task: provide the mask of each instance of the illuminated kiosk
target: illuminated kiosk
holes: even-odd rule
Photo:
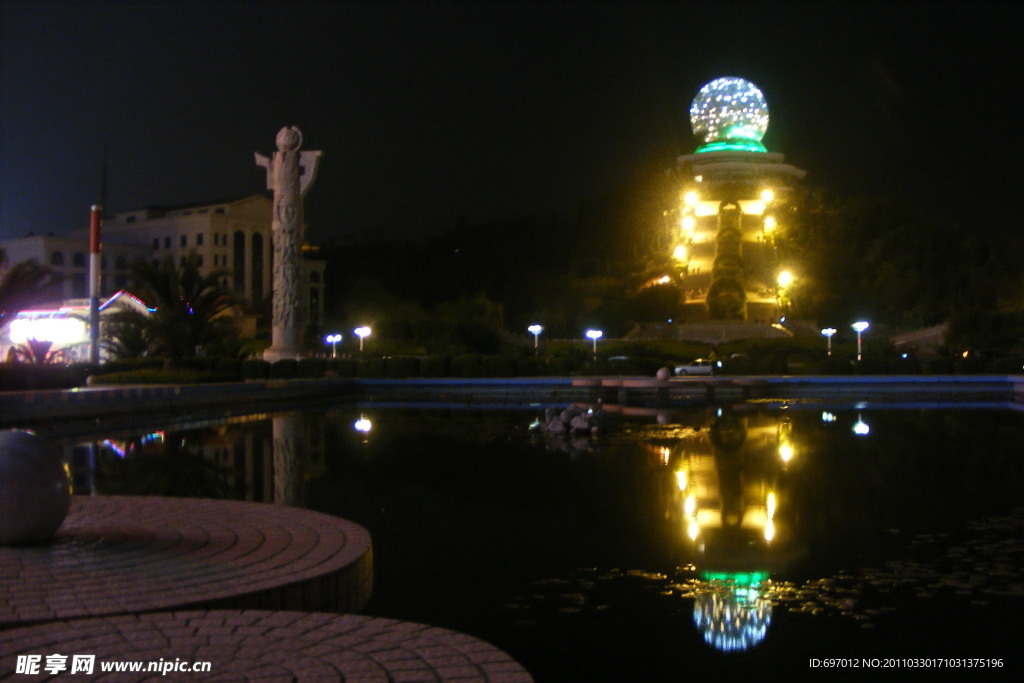
[[[692,130],[701,143],[694,153],[678,157],[677,168],[681,184],[678,206],[667,214],[671,218],[672,254],[686,298],[680,318],[683,322],[735,321],[762,328],[762,334],[750,334],[751,330],[735,332],[742,336],[767,336],[784,315],[794,265],[780,262],[775,247],[775,236],[785,230],[795,211],[797,182],[805,176],[805,171],[785,163],[783,154],[768,152],[761,141],[768,127],[768,106],[759,88],[742,78],[723,77],[703,85],[691,105],[690,114]]]
[[[16,347],[22,347],[31,341],[44,343],[43,352],[50,362],[86,362],[89,357],[89,299],[74,299],[46,308],[20,310],[0,335],[0,359],[8,359],[14,355]],[[130,310],[145,316],[153,312],[144,302],[125,290],[120,290],[99,304],[101,337],[103,329],[113,315]],[[101,347],[101,356],[104,361],[110,356],[107,349]]]

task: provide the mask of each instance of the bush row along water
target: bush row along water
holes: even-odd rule
[[[86,365],[56,366],[36,366],[20,364],[0,364],[0,390],[59,389],[91,384],[228,382],[232,381],[331,377],[346,378],[459,378],[588,375],[627,375],[653,376],[659,368],[674,364],[659,358],[593,359],[568,356],[465,355],[401,356],[361,358],[281,360],[273,363],[261,360],[219,359],[191,359],[180,369],[164,370],[156,359],[109,362],[97,368]],[[978,373],[1019,374],[1022,368],[1021,358],[1001,358],[988,362],[966,359],[933,358],[921,365],[916,359],[892,359],[866,358],[858,364],[836,357],[813,361],[789,361],[786,356],[773,354],[759,357],[741,356],[723,361],[722,375],[765,374],[951,374],[974,374]]]

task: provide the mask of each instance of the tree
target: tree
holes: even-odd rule
[[[55,287],[62,279],[56,272],[32,259],[14,265],[4,271],[0,281],[0,330],[9,323],[19,311],[33,307],[53,297],[55,292]],[[6,262],[6,255],[0,249],[0,267]]]
[[[132,337],[139,334],[148,354],[162,357],[166,369],[179,368],[184,358],[196,356],[196,350],[217,345],[237,335],[234,323],[229,314],[231,308],[238,303],[235,297],[220,284],[228,271],[216,270],[201,274],[197,255],[191,253],[177,269],[169,258],[159,265],[142,260],[136,261],[132,267],[136,293],[152,310],[147,315],[130,309],[113,314],[107,344],[137,348],[139,340]]]

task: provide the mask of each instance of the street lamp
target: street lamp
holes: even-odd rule
[[[527,328],[529,332],[533,334],[535,338],[534,345],[535,351],[538,349],[539,335],[543,330],[542,326],[538,324],[533,324]]]
[[[336,358],[336,344],[344,339],[341,334],[330,334],[325,337],[325,342],[332,344],[332,358]]]
[[[862,359],[862,332],[869,327],[869,323],[865,321],[858,321],[851,326],[857,333],[857,360],[859,363]]]
[[[360,341],[359,350],[361,353],[363,350],[363,342],[364,338],[370,335],[372,331],[368,326],[362,326],[355,329],[354,332],[359,338]]]
[[[828,343],[828,356],[832,356],[832,346],[831,339],[833,335],[837,333],[837,329],[833,328],[826,328],[821,330],[821,334],[827,337]]]
[[[597,361],[597,340],[603,336],[603,331],[595,329],[590,329],[586,331],[585,335],[593,341],[593,348],[594,360]]]

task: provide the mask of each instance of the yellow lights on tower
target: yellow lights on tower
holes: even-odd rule
[[[692,235],[695,230],[696,223],[695,218],[691,215],[685,215],[682,220],[682,229],[687,233]]]
[[[763,228],[765,233],[771,233],[776,229],[777,225],[776,219],[770,215],[765,215],[763,223]]]
[[[681,244],[676,246],[673,252],[673,256],[676,260],[684,262],[688,259],[689,255],[688,248],[684,245]]]
[[[770,189],[764,189],[760,194],[760,199],[763,203],[768,204],[775,200],[775,193]]]
[[[699,194],[695,191],[692,190],[684,192],[683,199],[686,206],[694,206],[698,203],[699,199]]]
[[[791,271],[787,270],[782,270],[777,276],[776,282],[780,288],[785,289],[791,286],[795,280],[795,277]]]

